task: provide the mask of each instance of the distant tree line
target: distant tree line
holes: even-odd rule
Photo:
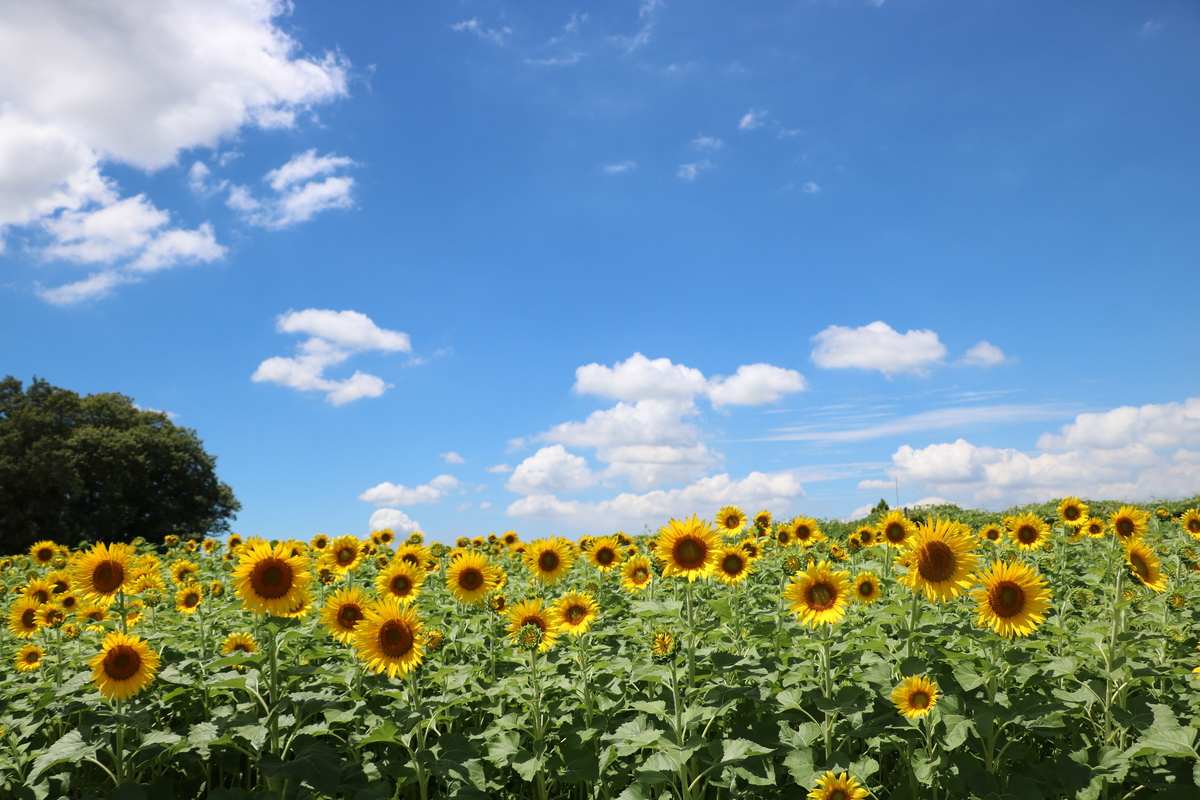
[[[241,508],[231,488],[216,477],[214,457],[205,451],[195,431],[176,425],[163,413],[138,409],[130,398],[113,392],[83,396],[36,378],[26,387],[11,375],[0,381],[0,553],[21,551],[42,537],[73,546],[84,541],[126,541],[136,537],[159,542],[165,535],[200,536],[228,530],[230,518]]]

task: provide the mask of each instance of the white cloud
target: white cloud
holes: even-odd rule
[[[385,507],[375,510],[371,515],[368,526],[370,531],[388,529],[402,533],[407,533],[420,530],[420,523],[412,519],[405,513],[398,509]]]
[[[561,444],[541,448],[516,466],[506,484],[506,488],[514,492],[527,495],[580,490],[592,485],[596,481],[585,459],[566,450]]]
[[[531,66],[550,67],[573,66],[579,64],[585,54],[577,51],[573,51],[562,55],[539,57],[526,57],[523,62]]]
[[[246,186],[232,185],[226,203],[230,208],[241,213],[244,219],[250,224],[269,229],[278,230],[308,221],[323,211],[352,208],[354,203],[353,196],[355,181],[352,177],[333,173],[355,166],[356,162],[346,157],[334,155],[319,155],[311,149],[295,156],[283,165],[266,173],[263,179],[274,192],[263,198],[256,197]]]
[[[876,321],[862,327],[852,328],[834,325],[827,327],[812,338],[816,344],[811,354],[814,363],[821,368],[852,368],[878,371],[889,377],[903,374],[926,375],[931,367],[941,363],[947,353],[936,332],[929,330],[910,330],[901,334],[882,321]]]
[[[156,207],[140,194],[91,211],[69,211],[45,222],[44,226],[55,242],[43,250],[46,258],[73,261],[81,263],[108,263],[136,253],[149,243],[154,232],[168,222],[169,215]]]
[[[768,112],[764,110],[758,110],[752,109],[744,114],[740,119],[738,125],[738,130],[753,130],[762,127],[765,123],[768,116]]]
[[[867,479],[860,481],[857,485],[858,490],[885,490],[894,488],[894,482],[886,480]]]
[[[715,407],[730,405],[757,405],[775,403],[785,395],[806,390],[806,381],[799,372],[763,363],[740,366],[733,376],[726,377],[716,376],[710,382],[708,393],[711,401]]]
[[[306,182],[312,178],[332,174],[355,165],[352,159],[334,154],[318,155],[315,149],[310,149],[297,155],[281,166],[266,173],[264,180],[277,192],[281,192],[295,184]]]
[[[504,45],[513,32],[511,27],[505,25],[497,27],[489,27],[483,24],[478,18],[473,17],[455,23],[450,26],[452,31],[469,33],[498,45]]]
[[[627,35],[619,35],[610,37],[611,41],[626,52],[630,54],[646,46],[652,41],[657,22],[657,12],[664,4],[663,0],[643,0],[639,6],[638,17],[639,27],[634,33]]]
[[[188,185],[193,192],[199,195],[207,195],[223,191],[228,187],[228,180],[213,180],[212,171],[208,165],[201,161],[194,161],[188,172]]]
[[[962,363],[969,366],[986,367],[996,366],[1005,363],[1007,359],[1002,349],[985,340],[982,340],[967,350],[962,359]]]
[[[217,243],[212,226],[207,222],[194,230],[171,229],[157,236],[128,267],[132,272],[153,272],[174,266],[181,263],[208,263],[222,258],[226,252],[226,248]]]
[[[626,445],[604,448],[597,451],[597,459],[608,464],[602,475],[604,482],[623,481],[637,489],[647,489],[665,482],[686,481],[700,477],[721,461],[720,455],[709,449],[704,443],[698,443],[687,445],[648,444]]]
[[[704,391],[706,383],[703,373],[696,369],[673,363],[669,358],[649,359],[638,351],[628,358],[610,367],[593,362],[576,368],[575,393],[632,401],[650,399],[689,399]]]
[[[38,287],[37,294],[41,299],[53,305],[65,306],[105,297],[126,280],[119,272],[109,270],[94,273],[86,278],[51,288]]]
[[[631,403],[621,402],[610,408],[592,412],[585,420],[560,423],[541,435],[542,439],[571,446],[598,448],[636,444],[690,443],[696,440],[698,432],[682,418],[696,414],[695,405],[690,401],[647,399]]]
[[[814,181],[805,181],[801,186],[801,191],[806,194],[817,194],[821,192],[821,186]]]
[[[717,137],[708,135],[700,134],[691,140],[690,144],[693,149],[704,152],[714,152],[723,148],[724,144],[723,140]]]
[[[833,443],[857,442],[902,435],[919,431],[938,430],[993,423],[1012,423],[1061,419],[1069,414],[1067,407],[1053,404],[999,404],[990,406],[965,406],[937,409],[878,422],[837,429],[824,429],[811,426],[799,426],[776,428],[764,439],[772,441],[803,441]]]
[[[710,160],[706,159],[701,161],[681,164],[676,171],[676,177],[687,182],[694,182],[702,173],[711,169],[716,165]]]
[[[601,166],[601,171],[607,175],[620,175],[635,171],[638,165],[636,161],[630,160],[624,160],[618,162],[608,163]]]
[[[1200,490],[1200,398],[1190,398],[1182,402],[1117,408],[1106,412],[1081,414],[1054,434],[1043,435],[1035,452],[979,446],[961,438],[920,448],[903,445],[892,456],[892,473],[898,478],[902,489],[908,486],[924,487],[961,504],[978,504],[996,508],[1018,503],[1041,501],[1070,494],[1091,498],[1142,500],[1193,495]]]
[[[656,526],[668,517],[687,515],[706,509],[714,510],[723,504],[732,503],[747,507],[766,506],[781,511],[804,493],[799,480],[788,472],[772,473],[753,472],[737,481],[725,473],[700,479],[680,488],[642,493],[624,493],[602,501],[581,501],[563,500],[552,494],[535,494],[518,499],[509,505],[507,512],[510,516],[548,518],[571,524],[582,530],[590,527],[639,524]]]
[[[448,494],[461,488],[458,479],[448,474],[441,474],[426,483],[411,487],[387,482],[382,482],[366,490],[359,495],[360,500],[379,506],[391,506],[436,503]]]
[[[512,466],[505,463],[501,463],[490,466],[485,470],[489,473],[494,474],[506,474],[512,472]]]
[[[440,454],[440,458],[447,464],[458,465],[464,464],[465,460],[462,455],[455,451],[448,451]]]
[[[358,399],[380,396],[391,386],[378,376],[358,371],[348,378],[337,380],[324,375],[327,369],[343,362],[355,354],[365,352],[410,352],[411,346],[408,334],[380,328],[367,315],[354,311],[338,311],[323,309],[307,309],[300,311],[288,311],[277,318],[276,327],[282,333],[300,333],[310,336],[297,346],[297,355],[290,357],[271,357],[260,363],[251,377],[252,381],[273,383],[301,391],[319,391],[325,393],[327,401],[337,407]]]

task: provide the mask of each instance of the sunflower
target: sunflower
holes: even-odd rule
[[[240,554],[239,562],[232,575],[238,593],[246,607],[253,612],[283,616],[292,612],[307,595],[307,589],[311,580],[306,557],[289,555],[284,545],[262,542],[244,546]]]
[[[984,541],[994,544],[998,544],[1001,540],[1003,536],[1003,530],[1000,525],[993,523],[989,523],[980,528],[979,533],[979,538]]]
[[[523,600],[509,607],[507,615],[509,621],[508,634],[514,644],[521,644],[522,630],[527,626],[535,626],[540,631],[540,641],[537,648],[539,652],[546,652],[553,647],[561,632],[557,616],[544,606],[540,599]]]
[[[818,564],[810,561],[805,572],[798,572],[791,580],[784,592],[784,597],[789,603],[792,611],[802,623],[814,628],[821,624],[835,624],[844,618],[850,589],[848,572],[834,571],[829,562],[823,561]]]
[[[51,583],[46,580],[35,579],[30,581],[25,585],[23,595],[35,600],[40,604],[48,603],[53,595],[53,588]]]
[[[665,630],[659,630],[654,633],[651,639],[650,646],[651,653],[654,658],[662,660],[668,658],[673,655],[676,649],[676,642],[673,634]]]
[[[62,608],[52,602],[39,607],[37,614],[38,623],[41,628],[51,629],[59,627],[65,620],[66,616]]]
[[[51,584],[53,594],[61,594],[67,591],[70,587],[70,576],[68,572],[60,570],[50,573],[46,576],[46,580]]]
[[[1150,516],[1144,511],[1135,507],[1125,505],[1121,507],[1111,515],[1109,522],[1112,530],[1119,539],[1127,542],[1143,535],[1147,529]]]
[[[881,596],[881,585],[877,576],[870,572],[862,572],[855,577],[854,584],[854,597],[860,602],[866,604],[874,603]]]
[[[1011,538],[1018,548],[1025,550],[1038,550],[1048,543],[1050,535],[1050,527],[1043,519],[1032,513],[1026,513],[1016,516],[1006,517],[1005,522]]]
[[[753,519],[754,527],[760,532],[765,532],[770,528],[773,521],[771,511],[764,509],[756,513]]]
[[[243,537],[239,534],[235,533],[231,533],[226,540],[226,544],[229,551],[236,551],[243,543]]]
[[[484,554],[468,552],[453,562],[446,572],[447,586],[456,599],[463,603],[476,604],[482,602],[488,593],[497,588],[498,579],[497,571]]]
[[[19,649],[14,658],[14,664],[17,670],[23,672],[30,672],[38,670],[42,666],[45,654],[43,649],[39,646],[34,644],[27,644]]]
[[[790,529],[787,525],[783,525],[775,530],[775,540],[777,544],[783,547],[787,547],[793,544],[793,537]]]
[[[325,600],[321,616],[321,621],[332,636],[339,641],[349,644],[355,636],[357,626],[364,619],[368,603],[365,595],[359,587],[349,587],[340,589]]]
[[[201,588],[197,585],[193,584],[181,587],[176,593],[175,598],[176,610],[181,613],[190,615],[196,612],[203,600],[203,594]]]
[[[724,547],[719,551],[714,572],[715,578],[728,585],[735,585],[744,581],[749,575],[751,558],[744,548],[738,545]]]
[[[1081,530],[1088,536],[1092,538],[1100,538],[1104,536],[1106,532],[1106,524],[1103,518],[1099,517],[1091,517],[1081,526]]]
[[[171,564],[171,573],[173,581],[179,585],[183,585],[195,582],[198,576],[199,571],[199,567],[195,562],[188,560],[177,560]]]
[[[343,574],[354,569],[360,563],[362,556],[362,546],[358,538],[352,535],[344,535],[332,540],[327,549],[331,564],[338,572]]]
[[[542,583],[553,584],[563,577],[569,570],[575,557],[573,547],[565,540],[558,537],[531,542],[526,548],[524,558],[529,571]]]
[[[988,627],[1004,638],[1029,636],[1044,620],[1046,612],[1050,604],[1051,594],[1046,582],[1036,569],[1019,561],[1006,562],[994,562],[977,577],[983,587],[972,592],[978,606],[977,625]]]
[[[968,528],[962,524],[938,518],[918,526],[916,533],[907,540],[901,562],[909,569],[899,580],[913,590],[922,592],[929,600],[942,602],[954,599],[970,587],[969,577],[975,568],[978,556],[973,551],[976,540]]]
[[[330,540],[329,536],[324,533],[317,533],[312,538],[309,544],[312,549],[319,550],[323,550],[328,547]]]
[[[385,528],[381,530],[373,532],[372,537],[380,545],[388,546],[392,544],[395,539],[395,535],[393,530]]]
[[[628,591],[632,593],[640,592],[649,585],[653,577],[653,568],[649,559],[644,556],[638,555],[627,560],[623,566],[621,582],[623,587]]]
[[[1156,592],[1163,592],[1167,584],[1167,579],[1161,568],[1160,560],[1153,550],[1137,538],[1129,540],[1125,547],[1126,561],[1131,571],[1138,581],[1148,588]]]
[[[825,539],[824,535],[815,519],[804,517],[796,517],[789,524],[793,540],[801,546],[807,548]]]
[[[867,790],[853,777],[844,772],[839,774],[828,770],[824,775],[820,777],[816,785],[807,795],[808,800],[864,800],[869,796]]]
[[[741,531],[745,525],[747,520],[746,514],[736,506],[728,505],[721,508],[717,513],[715,517],[715,523],[720,532],[724,534],[735,534]]]
[[[599,606],[591,594],[582,592],[568,592],[562,596],[552,609],[559,626],[564,633],[576,636],[585,634],[599,614]]]
[[[748,539],[741,542],[739,546],[744,550],[748,557],[752,560],[757,558],[760,556],[761,552],[759,545],[756,541]]]
[[[862,525],[855,532],[851,534],[849,541],[858,547],[863,548],[872,546],[876,540],[877,530],[868,525]]]
[[[1200,540],[1200,509],[1193,508],[1184,512],[1180,520],[1183,529],[1194,539]]]
[[[383,596],[394,596],[406,603],[414,601],[419,592],[427,574],[424,570],[405,561],[393,560],[388,566],[379,573],[376,579],[376,589]]]
[[[707,523],[696,516],[683,520],[672,519],[659,533],[655,547],[658,560],[664,564],[663,576],[680,576],[692,581],[698,578],[708,576],[714,570],[720,551],[720,542],[716,533]]]
[[[910,720],[919,719],[929,714],[936,705],[941,695],[937,683],[926,676],[909,676],[897,685],[891,694],[892,701],[903,716]]]
[[[507,546],[511,548],[519,542],[519,536],[516,531],[510,530],[504,533],[501,537],[502,542]]]
[[[914,533],[916,529],[915,524],[900,511],[895,510],[888,513],[880,523],[879,528],[887,545],[891,547],[902,547]]]
[[[1058,514],[1060,519],[1069,526],[1079,526],[1088,516],[1088,506],[1077,497],[1071,496],[1062,499],[1057,508]]]
[[[40,622],[38,618],[38,611],[41,605],[36,599],[29,597],[22,597],[14,602],[9,611],[8,626],[11,633],[18,638],[30,638],[40,629]]]
[[[422,662],[424,647],[422,625],[414,610],[393,597],[385,597],[367,607],[364,619],[356,626],[353,642],[359,658],[363,661],[367,668],[377,673],[387,673],[389,678],[408,673]]]
[[[53,561],[58,552],[58,545],[51,540],[41,540],[32,544],[28,551],[29,557],[36,563],[40,565],[48,565]]]
[[[248,632],[233,632],[226,637],[222,645],[222,653],[226,655],[230,655],[236,652],[251,654],[255,653],[259,647],[253,635]]]
[[[119,701],[128,699],[142,690],[153,680],[159,665],[159,657],[142,638],[112,631],[104,639],[100,651],[90,661],[94,682],[101,694],[106,698]]]
[[[588,561],[596,568],[602,572],[606,573],[618,566],[621,559],[619,543],[615,537],[602,537],[594,540],[590,550],[587,555]]]
[[[67,593],[60,596],[57,600],[58,605],[67,613],[74,613],[80,606],[79,598],[73,593]]]
[[[105,621],[108,617],[107,609],[103,606],[94,604],[79,608],[78,615],[81,619],[85,619],[90,622],[97,623]]]

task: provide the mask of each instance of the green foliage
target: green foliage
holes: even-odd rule
[[[50,538],[62,544],[76,544],[87,539],[126,540],[141,536],[148,541],[161,541],[166,534],[191,536],[228,529],[228,520],[240,507],[230,487],[216,479],[214,458],[206,452],[194,431],[174,425],[163,413],[139,410],[128,397],[112,393],[83,396],[36,379],[26,388],[12,376],[0,381],[0,550],[19,551],[40,538]]]

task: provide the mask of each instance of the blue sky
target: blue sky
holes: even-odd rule
[[[1200,340],[1189,303],[1200,287],[1196,217],[1200,11],[1193,3],[846,2],[529,4],[472,1],[412,4],[348,13],[341,5],[231,2],[114,4],[84,14],[65,3],[0,11],[0,367],[26,380],[35,374],[82,392],[120,391],[198,431],[244,505],[235,528],[272,537],[419,525],[438,538],[512,528],[531,534],[637,529],[726,502],[843,518],[883,496],[910,504],[936,497],[991,507],[1070,494],[1148,498],[1200,492]]]

